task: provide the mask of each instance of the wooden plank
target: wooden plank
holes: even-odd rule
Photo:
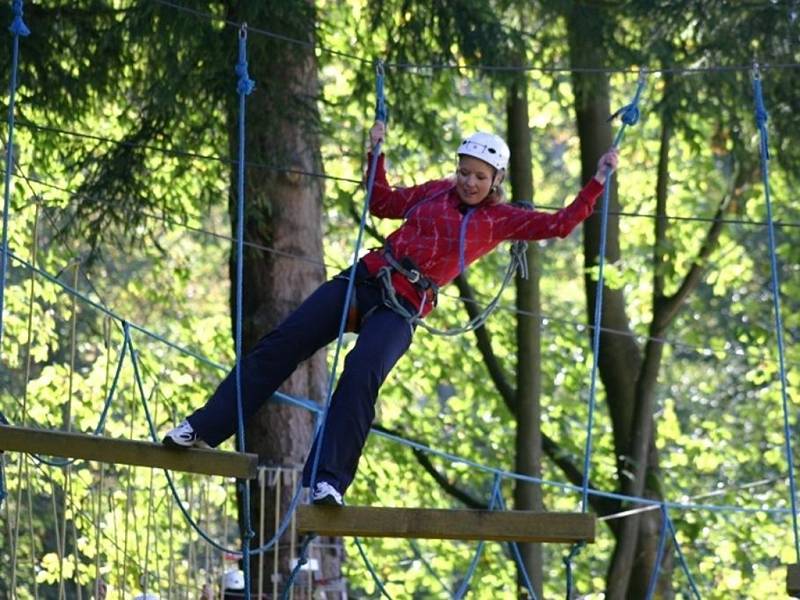
[[[35,429],[0,425],[0,450],[15,451],[109,463],[161,468],[178,471],[250,479],[256,477],[257,465],[257,455],[204,449],[180,449],[168,448],[160,444],[89,435],[78,433]]]
[[[577,513],[553,513],[517,511],[459,510],[437,509],[303,505],[297,509],[297,524],[299,531],[334,536],[385,537],[472,540],[573,543],[580,541],[594,541],[595,531],[595,517],[589,514]]]
[[[796,597],[800,597],[800,564],[795,564],[787,566],[787,592],[789,596]]]

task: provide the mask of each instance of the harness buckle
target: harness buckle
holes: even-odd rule
[[[421,278],[421,273],[415,269],[410,269],[405,274],[406,278],[413,284],[415,284],[419,282]]]

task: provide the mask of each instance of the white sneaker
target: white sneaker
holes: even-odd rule
[[[178,426],[167,432],[163,439],[162,443],[167,446],[178,448],[209,448],[209,446],[204,440],[200,439],[188,421],[184,420]]]
[[[322,505],[343,506],[343,501],[341,493],[336,490],[330,483],[324,481],[320,481],[315,484],[312,495],[312,503],[318,505]]]

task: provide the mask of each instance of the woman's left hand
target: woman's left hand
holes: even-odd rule
[[[594,177],[599,183],[604,184],[608,176],[617,168],[619,156],[618,153],[618,149],[612,146],[600,159],[598,162],[598,168]]]

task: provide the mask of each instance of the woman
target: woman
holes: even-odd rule
[[[374,416],[374,406],[380,386],[396,362],[409,349],[415,325],[407,316],[424,317],[435,307],[437,290],[454,279],[463,269],[505,240],[533,240],[566,236],[591,213],[608,175],[617,167],[617,151],[612,147],[599,161],[597,173],[570,205],[552,214],[534,211],[502,202],[501,186],[511,153],[503,140],[494,134],[476,133],[464,140],[458,149],[458,165],[454,178],[441,179],[406,188],[391,188],[385,175],[383,154],[379,158],[369,210],[376,217],[405,219],[404,223],[388,237],[384,248],[367,253],[357,264],[355,291],[349,311],[348,328],[359,333],[355,346],[348,354],[329,407],[312,498],[313,503],[343,505],[342,496],[351,483]],[[301,362],[338,336],[348,280],[349,269],[323,284],[274,330],[262,338],[241,363],[242,397],[245,420],[264,403]],[[216,446],[236,431],[236,376],[232,370],[207,403],[165,436],[164,443],[175,447]],[[369,133],[373,149],[385,136],[385,124],[376,121]],[[304,468],[303,485],[310,486],[316,441]]]

